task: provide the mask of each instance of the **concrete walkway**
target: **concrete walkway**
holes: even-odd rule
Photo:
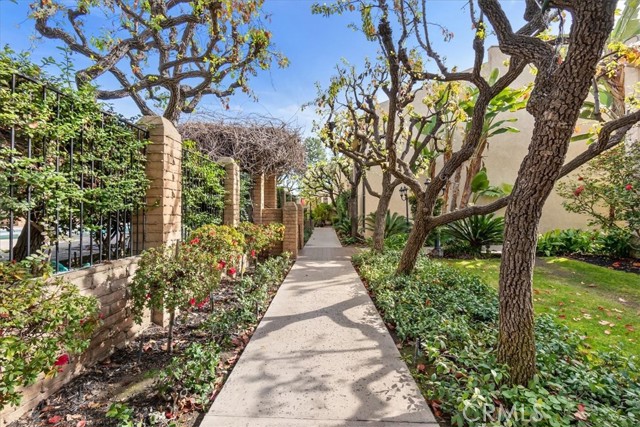
[[[306,426],[437,426],[431,411],[419,391],[350,261],[351,248],[342,248],[332,228],[317,228],[281,287],[229,378],[202,423],[200,427],[243,426],[259,427]]]

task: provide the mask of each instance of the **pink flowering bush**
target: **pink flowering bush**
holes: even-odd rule
[[[577,183],[569,179],[562,182],[559,186],[559,192],[566,200],[563,205],[568,211],[588,215],[590,225],[599,227],[606,231],[623,232],[640,237],[640,166],[640,143],[629,146],[622,145],[603,154],[590,162],[577,178]]]
[[[243,222],[238,227],[238,229],[244,236],[246,244],[247,254],[252,258],[256,258],[276,243],[282,241],[284,238],[284,225],[279,223],[273,223],[266,225],[255,224],[247,222]]]
[[[71,355],[82,353],[88,346],[93,332],[99,323],[98,302],[94,297],[80,295],[78,288],[60,279],[50,277],[51,269],[46,261],[32,257],[20,263],[0,263],[0,410],[9,404],[18,405],[21,399],[19,388],[33,384],[41,374],[51,377],[64,370],[66,365],[71,362]]]

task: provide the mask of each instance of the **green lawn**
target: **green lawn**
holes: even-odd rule
[[[534,273],[534,304],[536,313],[550,313],[560,322],[584,334],[586,348],[609,350],[612,345],[618,345],[625,354],[640,354],[640,275],[617,271],[566,258],[539,258]],[[489,284],[497,288],[500,259],[484,259],[482,260],[447,260],[446,262],[464,270],[473,272],[482,278]]]

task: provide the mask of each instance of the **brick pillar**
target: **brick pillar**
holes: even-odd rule
[[[235,227],[239,224],[240,220],[240,169],[233,159],[226,157],[220,159],[219,163],[224,165],[226,174],[224,182],[225,197],[224,199],[223,224]]]
[[[301,203],[300,205],[298,202],[297,207],[297,212],[298,240],[298,248],[301,249],[304,247],[304,208]]]
[[[284,204],[283,213],[283,223],[285,226],[285,232],[283,244],[283,251],[291,252],[293,259],[297,258],[298,252],[298,228],[297,224],[298,220],[298,210],[296,202],[288,202]]]
[[[149,138],[151,142],[146,148],[147,157],[146,170],[147,177],[150,181],[150,186],[146,195],[146,204],[148,208],[146,216],[144,248],[158,247],[164,244],[170,245],[181,240],[182,215],[182,184],[181,180],[182,166],[182,138],[171,122],[161,116],[145,116],[138,122],[149,130]],[[165,327],[168,320],[168,314],[161,310],[154,310],[151,314],[152,322]]]
[[[277,177],[274,175],[266,175],[264,181],[264,208],[278,208],[277,203]]]
[[[171,122],[161,116],[144,116],[139,123],[148,129],[150,134],[149,138],[151,142],[146,148],[147,157],[146,170],[147,177],[150,181],[150,186],[147,192],[146,199],[147,207],[144,246],[145,248],[156,247],[177,242],[181,239],[182,186],[181,179],[182,155],[182,138]]]
[[[265,207],[264,202],[264,174],[253,175],[253,186],[251,195],[252,199],[253,222],[256,224],[262,224],[262,212]]]

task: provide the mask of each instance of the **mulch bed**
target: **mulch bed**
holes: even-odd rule
[[[590,255],[576,255],[570,255],[569,258],[612,269],[622,271],[638,274],[640,274],[640,259],[628,258],[613,258],[604,256]]]
[[[191,398],[181,399],[175,404],[162,399],[156,392],[153,386],[155,373],[167,366],[172,358],[167,351],[167,334],[165,329],[152,325],[128,345],[115,351],[110,357],[85,371],[52,396],[42,401],[34,410],[12,423],[7,427],[90,427],[117,427],[119,421],[106,417],[106,413],[112,403],[121,402],[136,410],[136,414],[165,414],[165,419],[153,426],[169,426],[172,421],[183,427],[198,426],[209,408],[196,405]],[[180,355],[191,343],[198,342],[203,344],[211,340],[210,335],[200,330],[199,326],[209,315],[206,307],[177,317],[174,332],[174,355]],[[216,389],[212,397],[212,403],[237,361],[258,324],[259,320],[247,329],[230,338],[231,347],[224,347],[220,359]],[[214,295],[215,304],[226,304],[231,299],[233,283],[223,282]],[[270,291],[269,304],[275,294],[275,289]]]

